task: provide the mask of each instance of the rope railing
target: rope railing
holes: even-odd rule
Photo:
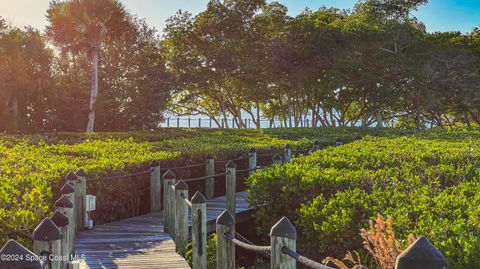
[[[174,170],[183,169],[194,168],[198,167],[205,166],[205,163],[196,163],[198,164],[193,164],[181,166],[175,167],[166,168],[162,168],[162,170],[168,171],[166,170]]]
[[[306,257],[299,254],[295,251],[291,250],[289,247],[285,246],[282,249],[282,253],[283,253],[289,256],[294,259],[301,264],[310,268],[315,269],[335,269],[312,260]]]
[[[198,181],[203,180],[208,178],[221,176],[229,174],[229,172],[224,172],[220,173],[212,175],[199,177],[187,179],[181,179],[188,183],[189,182]]]
[[[292,153],[299,154],[307,154],[312,150],[310,149],[308,150],[292,150]]]
[[[281,154],[278,152],[274,152],[276,153],[261,154],[257,154],[257,157],[260,158],[269,157],[273,157],[277,155],[277,154]]]
[[[255,245],[244,237],[240,234],[236,232],[236,236],[241,238],[243,240],[235,239],[232,235],[228,234],[225,235],[226,239],[233,242],[237,246],[250,251],[259,253],[271,258],[271,254],[272,246],[259,246]],[[315,269],[335,269],[317,262],[310,259],[297,253],[298,252],[291,250],[289,247],[285,246],[281,248],[283,253],[287,255],[294,259],[298,262],[310,268]]]
[[[145,170],[137,173],[128,174],[116,176],[112,176],[97,178],[88,178],[87,181],[104,181],[113,180],[122,179],[126,178],[139,176],[149,174],[150,172],[149,170]]]
[[[247,250],[254,252],[261,253],[268,253],[270,256],[271,246],[257,246],[253,244],[244,242],[237,239],[232,236],[227,234],[226,236],[225,234],[226,239],[233,242],[235,245]]]
[[[216,160],[215,163],[222,163],[224,164],[229,162],[230,161],[236,161],[247,160],[249,159],[248,155],[247,157],[239,157],[232,159],[220,160]]]
[[[334,269],[327,266],[307,258],[297,253],[295,249],[297,238],[297,233],[295,228],[288,218],[283,217],[271,228],[270,235],[271,246],[257,246],[236,232],[234,232],[235,228],[235,217],[226,209],[217,219],[216,225],[217,239],[217,264],[221,264],[221,269],[235,259],[235,252],[234,247],[236,246],[256,253],[260,253],[270,258],[271,268],[282,268],[295,269],[297,262],[313,269]],[[285,255],[291,258],[284,258]]]
[[[244,173],[254,171],[260,170],[266,167],[256,166],[258,167],[253,168],[249,168],[236,170],[237,173]]]
[[[184,200],[185,203],[191,208],[192,207],[192,203],[191,202],[188,198],[189,197],[184,196],[186,195],[181,194],[181,196]]]
[[[122,175],[102,177],[98,178],[88,178],[87,181],[101,181],[116,180],[149,174],[152,171],[148,170],[145,170],[140,172]],[[181,169],[185,169],[201,167],[207,165],[203,163],[198,163],[180,166],[161,168],[165,171],[171,170],[173,171]],[[233,159],[220,160],[216,160],[213,162],[217,164],[220,163],[228,163],[229,161],[233,161],[250,160],[251,156],[243,154],[238,157]],[[275,153],[257,154],[256,153],[255,158],[274,157],[281,152],[273,152]],[[205,179],[212,176],[207,176],[205,177],[201,177],[189,179],[186,179],[186,181],[193,181],[198,180]],[[255,171],[253,170],[237,170],[238,173]],[[223,174],[218,174],[213,176],[219,176]],[[290,152],[295,152],[294,150]]]

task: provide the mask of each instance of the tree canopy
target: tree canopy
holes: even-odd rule
[[[394,1],[390,0],[360,0],[350,11],[324,7],[314,11],[306,9],[295,17],[289,16],[287,7],[279,3],[260,0],[236,0],[210,1],[204,10],[195,16],[185,11],[180,11],[168,19],[163,35],[129,12],[116,0],[56,0],[51,2],[47,16],[50,22],[45,34],[31,28],[15,28],[0,20],[0,119],[0,131],[16,132],[83,131],[90,121],[87,115],[95,112],[95,131],[109,131],[157,128],[164,119],[165,113],[179,115],[198,115],[211,118],[219,127],[231,128],[233,119],[236,126],[247,127],[246,117],[260,128],[260,119],[266,119],[286,127],[305,126],[308,118],[309,126],[391,126],[424,128],[434,126],[478,126],[480,122],[479,68],[480,64],[480,31],[474,28],[471,33],[449,32],[427,33],[424,24],[412,13],[427,0]],[[98,99],[91,101],[98,91]]]

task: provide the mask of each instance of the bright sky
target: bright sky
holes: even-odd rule
[[[426,24],[428,32],[437,31],[459,30],[463,32],[469,32],[476,26],[480,26],[480,0],[431,0],[429,4],[420,8],[416,15]],[[148,24],[154,26],[161,31],[163,29],[165,20],[180,9],[189,11],[195,14],[205,9],[208,0],[121,0],[130,12],[137,14],[141,18],[146,18]],[[0,0],[0,16],[6,18],[8,22],[18,26],[31,25],[40,29],[44,28],[47,22],[45,16],[48,6],[49,0]],[[313,10],[323,6],[332,6],[343,9],[351,8],[358,0],[278,0],[288,6],[291,15],[299,14],[306,6]]]

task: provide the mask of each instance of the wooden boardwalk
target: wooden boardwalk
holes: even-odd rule
[[[96,226],[91,230],[81,231],[77,234],[76,239],[75,247],[77,255],[83,255],[88,268],[140,268],[144,269],[153,268],[167,268],[165,269],[190,268],[184,259],[175,252],[175,245],[170,235],[163,232],[163,227],[164,219],[162,213],[153,213],[142,216],[122,220],[106,224]],[[214,231],[216,218],[224,211],[226,203],[225,196],[221,196],[207,201],[207,211],[208,231]],[[236,196],[236,202],[237,222],[241,222],[249,218],[251,209],[246,200],[246,192],[239,192]]]

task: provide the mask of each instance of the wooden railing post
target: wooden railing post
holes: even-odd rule
[[[233,215],[231,216],[235,216],[236,212],[236,165],[233,161],[229,161],[226,165],[226,209]]]
[[[206,215],[206,199],[198,190],[192,198],[192,240],[193,262],[193,269],[207,269],[207,231],[206,224],[207,226]]]
[[[63,196],[55,202],[55,206],[56,210],[66,215],[69,221],[68,231],[67,238],[68,236],[69,247],[68,254],[72,254],[74,250],[75,234],[75,221],[74,217],[75,215],[73,210],[74,206],[70,199],[66,196]],[[67,187],[70,184],[66,184]]]
[[[78,218],[79,218],[80,218],[81,224],[79,228],[84,228],[88,227],[88,222],[87,224],[88,219],[86,219],[85,212],[84,197],[86,194],[87,185],[86,187],[87,176],[85,172],[81,167],[75,174],[76,174],[78,178],[77,183],[78,181],[79,195],[79,201],[75,201],[75,205],[76,204],[80,205],[76,208],[82,210],[79,212],[80,216],[81,217],[77,216],[77,224],[79,220]]]
[[[282,156],[281,158],[280,154],[275,154],[272,159],[273,164],[276,165],[281,166],[283,163]]]
[[[175,230],[174,224],[175,220],[175,193],[172,188],[176,183],[176,175],[170,169],[163,175],[164,183],[164,193],[163,197],[164,201],[164,232],[168,232],[172,236],[174,236]]]
[[[198,127],[201,128],[201,118],[199,118],[198,121]]]
[[[313,151],[316,151],[320,149],[320,143],[317,141],[315,141],[313,145]]]
[[[189,232],[188,217],[188,205],[185,201],[185,198],[188,198],[188,185],[181,179],[175,186],[175,236],[174,240],[176,245],[176,250],[179,251],[185,248],[188,239]]]
[[[257,152],[255,148],[251,148],[248,154],[249,160],[248,158],[249,164],[248,168],[249,168],[248,174],[249,176],[253,174],[254,172],[254,170],[251,170],[257,167]]]
[[[75,234],[75,233],[77,229],[76,210],[75,201],[76,203],[75,196],[75,190],[74,186],[70,183],[65,183],[63,187],[62,185],[61,192],[62,196],[60,199],[55,202],[55,206],[58,211],[59,209],[62,213],[66,214],[69,219],[70,224],[69,225],[70,229],[69,229],[71,234]],[[68,202],[70,202],[71,207],[67,207],[65,208],[57,206],[57,202],[61,200],[63,196],[67,198]]]
[[[339,137],[336,141],[336,145],[337,147],[343,145],[343,143],[341,139]]]
[[[213,176],[215,173],[215,161],[213,157],[212,156],[208,156],[206,160],[205,174],[206,178],[205,182],[206,186],[206,198],[211,200],[214,196],[215,188],[215,179]]]
[[[292,155],[291,146],[292,145],[288,144],[285,146],[284,155],[284,163],[289,163],[291,160]]]
[[[191,128],[191,119],[189,116],[188,121],[188,128]]]
[[[170,118],[167,118],[167,127],[170,127]]]
[[[180,118],[177,117],[177,128],[179,128],[180,122]]]
[[[60,242],[61,256],[57,257],[58,258],[62,258],[60,259],[61,267],[62,269],[66,269],[67,268],[70,257],[70,248],[71,250],[70,243],[71,245],[69,234],[69,220],[67,216],[63,213],[58,210],[56,210],[52,216],[50,218],[53,223],[57,226],[60,231],[61,238]]]
[[[61,262],[57,259],[48,259],[48,255],[53,255],[53,257],[61,257],[61,236],[60,231],[57,226],[53,223],[51,219],[47,217],[37,226],[33,233],[33,252],[39,256],[47,255],[46,263],[49,264],[44,268],[53,269],[61,269]]]
[[[82,221],[82,200],[80,196],[80,189],[77,176],[74,172],[70,172],[66,175],[65,180],[66,178],[66,183],[71,185],[74,189],[73,198],[71,201],[74,207],[73,206],[75,224],[74,227],[75,231],[78,231],[82,226],[83,228]]]
[[[43,265],[37,255],[29,250],[19,243],[14,240],[9,240],[0,250],[0,257],[23,257],[22,259],[14,259],[0,258],[0,268],[11,269],[42,269]],[[31,258],[28,261],[25,257]]]
[[[423,268],[436,269],[448,269],[448,262],[442,253],[438,251],[435,247],[426,237],[423,236],[419,238],[396,258],[396,264],[395,269],[419,269]]]
[[[234,219],[228,210],[226,210],[217,218],[216,223],[217,244],[216,263],[217,269],[235,269],[235,245],[231,240],[227,240],[227,236],[234,237],[235,233]]]
[[[149,165],[150,169],[150,212],[159,212],[161,209],[161,179],[160,164],[158,161],[154,160],[152,161],[151,161]]]
[[[296,269],[296,261],[292,258],[282,252],[283,247],[289,247],[292,251],[296,251],[296,240],[297,236],[295,227],[294,227],[287,217],[283,217],[280,221],[275,224],[271,229],[270,235],[271,239],[271,269]]]

